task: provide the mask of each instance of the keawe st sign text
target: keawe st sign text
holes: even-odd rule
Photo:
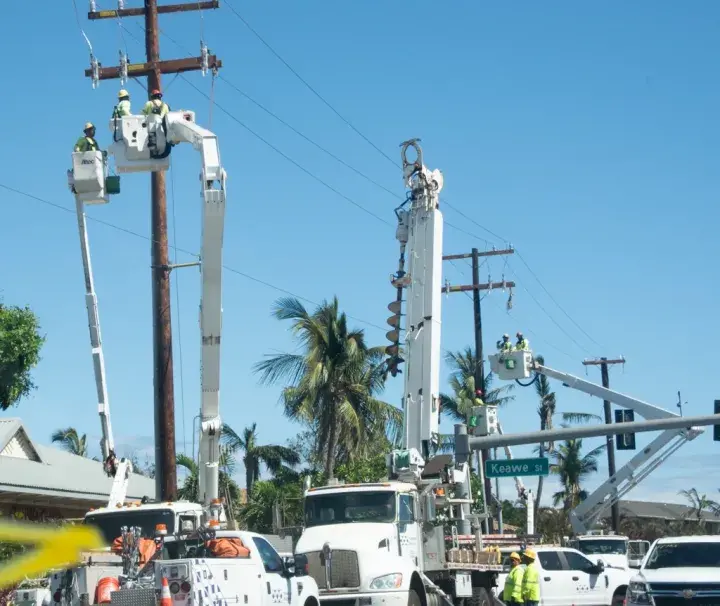
[[[549,460],[546,458],[530,458],[532,459],[492,460],[485,461],[485,475],[489,478],[498,478],[522,476],[545,476],[549,475]]]

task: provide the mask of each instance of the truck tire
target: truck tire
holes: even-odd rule
[[[490,596],[488,592],[485,588],[480,588],[474,587],[472,590],[472,597],[468,601],[468,606],[493,606],[494,603]]]
[[[408,593],[408,606],[422,606],[422,602],[418,594],[414,589],[410,589]]]

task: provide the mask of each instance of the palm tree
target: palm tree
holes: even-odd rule
[[[534,383],[536,392],[540,401],[537,411],[540,418],[540,427],[541,431],[549,430],[553,429],[553,418],[556,413],[556,394],[551,390],[548,378],[544,375],[538,374],[537,378]],[[592,420],[602,420],[599,416],[589,413],[566,412],[562,414],[563,421],[568,422],[588,422]],[[544,480],[544,476],[539,476],[537,490],[535,499],[536,517],[539,510],[542,495]],[[554,442],[550,441],[547,446],[543,443],[539,443],[539,457],[544,457],[546,448],[550,453],[554,453]],[[541,365],[545,364],[543,355],[537,355],[534,360]]]
[[[566,512],[575,507],[587,497],[587,491],[582,489],[581,482],[592,473],[597,472],[598,466],[597,458],[606,448],[605,444],[597,447],[586,454],[582,455],[583,439],[570,439],[564,441],[559,448],[551,453],[553,463],[550,466],[550,472],[559,475],[563,489],[553,494],[553,505],[557,506],[561,501]]]
[[[222,448],[220,458],[219,484],[220,496],[225,497],[229,503],[238,504],[241,502],[241,491],[231,476],[234,468],[234,462],[231,455],[228,454],[225,449]],[[183,468],[188,472],[183,484],[178,490],[178,498],[195,502],[199,502],[199,470],[198,466],[194,460],[183,453],[177,455],[176,460],[177,465]]]
[[[286,353],[274,355],[255,365],[255,372],[260,373],[260,383],[270,384],[287,381],[280,397],[288,418],[308,424],[317,434],[316,455],[322,458],[328,479],[334,478],[334,470],[339,456],[349,460],[369,453],[377,440],[388,435],[395,437],[402,423],[402,411],[375,398],[384,386],[384,347],[368,347],[362,330],[349,329],[346,314],[340,312],[337,296],[329,303],[324,301],[311,315],[297,298],[281,298],[275,303],[273,314],[278,320],[289,320],[295,337],[304,351],[299,354]]]
[[[720,515],[720,503],[709,498],[704,494],[700,495],[696,488],[690,488],[692,489],[679,491],[678,494],[686,498],[689,504],[691,510],[687,517],[694,516],[699,524],[702,520],[703,514],[709,511],[716,515]]]
[[[71,427],[67,427],[69,428],[56,430],[52,435],[51,438],[52,443],[59,443],[63,449],[77,456],[86,457],[88,456],[87,444],[87,438],[86,434],[80,436],[75,428]]]
[[[272,473],[276,473],[282,468],[283,464],[294,466],[300,462],[300,456],[288,447],[276,445],[258,445],[256,422],[243,430],[242,436],[238,435],[229,425],[223,424],[221,439],[227,449],[228,454],[233,454],[238,451],[243,452],[243,460],[245,468],[247,497],[250,498],[253,485],[260,477],[260,467],[263,463]]]

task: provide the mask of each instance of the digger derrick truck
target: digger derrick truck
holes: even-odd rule
[[[390,279],[398,294],[389,307],[391,311],[387,371],[394,376],[400,373],[399,364],[405,362],[403,401],[403,427],[402,448],[388,455],[388,482],[317,487],[306,490],[304,528],[295,551],[308,557],[309,572],[320,588],[320,601],[327,606],[434,606],[453,604],[480,606],[492,604],[491,591],[502,568],[497,551],[484,551],[478,525],[471,533],[469,469],[467,459],[453,461],[451,455],[431,456],[438,445],[442,244],[443,220],[437,197],[443,186],[442,172],[426,169],[418,139],[404,142],[401,152],[404,180],[409,192],[405,201],[395,212],[398,220],[397,237],[401,248],[398,270]],[[407,307],[404,345],[400,348],[400,321],[404,294]],[[410,147],[418,154],[413,162],[406,157]],[[466,431],[464,426],[457,425],[456,433]]]
[[[226,193],[226,174],[221,162],[216,134],[196,124],[194,112],[182,110],[160,115],[129,115],[109,121],[113,141],[107,153],[102,151],[76,152],[72,154],[72,170],[68,170],[68,187],[76,197],[86,288],[86,296],[103,437],[102,446],[105,471],[115,477],[108,506],[87,512],[84,522],[99,527],[109,545],[122,534],[123,527],[140,529],[141,536],[154,538],[157,526],[163,527],[169,536],[188,535],[211,524],[221,530],[228,525],[225,509],[219,494],[220,433],[222,424],[219,413],[222,254]],[[83,204],[107,204],[111,195],[119,193],[119,176],[109,176],[108,156],[112,156],[118,174],[169,170],[171,151],[179,143],[189,143],[201,154],[202,248],[200,261],[166,268],[199,265],[201,272],[200,326],[201,330],[201,428],[199,455],[199,486],[200,504],[187,501],[159,502],[149,499],[131,503],[125,502],[131,465],[126,460],[118,461],[114,453],[96,299],[93,283]],[[66,606],[93,602],[96,583],[102,577],[117,576],[122,569],[122,558],[108,551],[88,554],[83,565],[51,576],[51,596],[54,603]]]

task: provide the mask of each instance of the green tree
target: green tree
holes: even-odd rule
[[[247,495],[249,500],[255,482],[259,480],[261,464],[265,465],[271,473],[277,473],[283,465],[297,465],[300,461],[300,456],[294,451],[287,447],[278,445],[258,445],[257,428],[255,422],[249,427],[245,428],[241,436],[234,431],[229,425],[223,424],[221,440],[225,447],[228,454],[234,455],[238,451],[243,453],[243,461],[245,469]]]
[[[28,307],[5,306],[0,302],[0,410],[6,410],[16,404],[36,387],[30,373],[40,360],[40,351],[46,338],[39,333],[40,326],[36,316]]]
[[[567,512],[575,507],[587,497],[587,493],[582,487],[581,482],[592,473],[598,472],[598,457],[605,449],[606,445],[604,444],[595,448],[586,454],[582,454],[583,439],[570,439],[564,441],[559,448],[551,453],[551,459],[550,472],[559,476],[563,488],[553,494],[553,506],[563,503],[563,510]]]
[[[51,438],[52,443],[59,443],[63,449],[75,455],[83,457],[88,457],[87,442],[87,438],[86,434],[79,435],[77,431],[74,427],[67,427],[69,428],[56,430],[52,435]]]
[[[688,517],[695,517],[699,524],[703,519],[703,514],[711,513],[715,515],[720,515],[720,503],[711,499],[705,494],[700,495],[695,487],[688,490],[682,490],[677,493],[684,497],[688,502],[690,510]]]
[[[549,380],[545,375],[539,374],[534,383],[536,393],[540,401],[537,411],[540,418],[540,427],[541,431],[549,430],[553,429],[553,419],[556,413],[556,408],[557,404],[555,392],[551,391]],[[592,420],[601,420],[599,416],[588,413],[567,412],[562,414],[563,421],[568,422],[588,422]],[[535,515],[538,515],[543,490],[544,480],[544,476],[539,476],[537,489],[535,499]],[[551,441],[546,444],[541,442],[538,449],[539,457],[545,457],[547,449],[551,454],[554,450],[554,442]],[[541,354],[535,357],[536,362],[541,365],[545,364],[544,358]]]
[[[440,398],[442,409],[442,413],[455,422],[466,423],[471,410],[475,403],[475,374],[477,367],[477,361],[474,351],[471,347],[466,347],[463,351],[445,353],[445,361],[450,370],[448,383],[453,395],[441,393]],[[515,385],[508,384],[498,388],[491,388],[494,377],[492,373],[488,373],[479,387],[483,393],[483,400],[485,404],[501,406],[514,400],[514,396],[508,395]],[[441,435],[438,450],[442,452],[452,452],[454,448],[454,435]]]
[[[395,437],[402,423],[402,411],[375,398],[384,386],[384,347],[368,347],[362,330],[349,329],[346,314],[340,312],[336,296],[330,303],[324,302],[311,314],[296,298],[282,298],[275,303],[273,314],[277,319],[291,321],[291,329],[303,352],[299,354],[285,353],[271,356],[254,367],[259,374],[261,383],[272,384],[282,381],[286,382],[281,398],[286,415],[291,419],[306,423],[316,434],[315,453],[318,458],[322,457],[327,478],[334,478],[336,464],[339,459],[351,460],[366,455],[372,451],[376,440],[389,434]]]
[[[220,497],[226,498],[230,507],[236,509],[241,502],[241,490],[232,478],[232,472],[234,468],[234,462],[231,455],[230,455],[222,449],[220,459],[219,483]],[[177,465],[185,470],[187,474],[183,483],[178,490],[178,498],[188,500],[194,502],[199,502],[199,471],[198,466],[193,459],[184,454],[178,454],[176,458]]]

